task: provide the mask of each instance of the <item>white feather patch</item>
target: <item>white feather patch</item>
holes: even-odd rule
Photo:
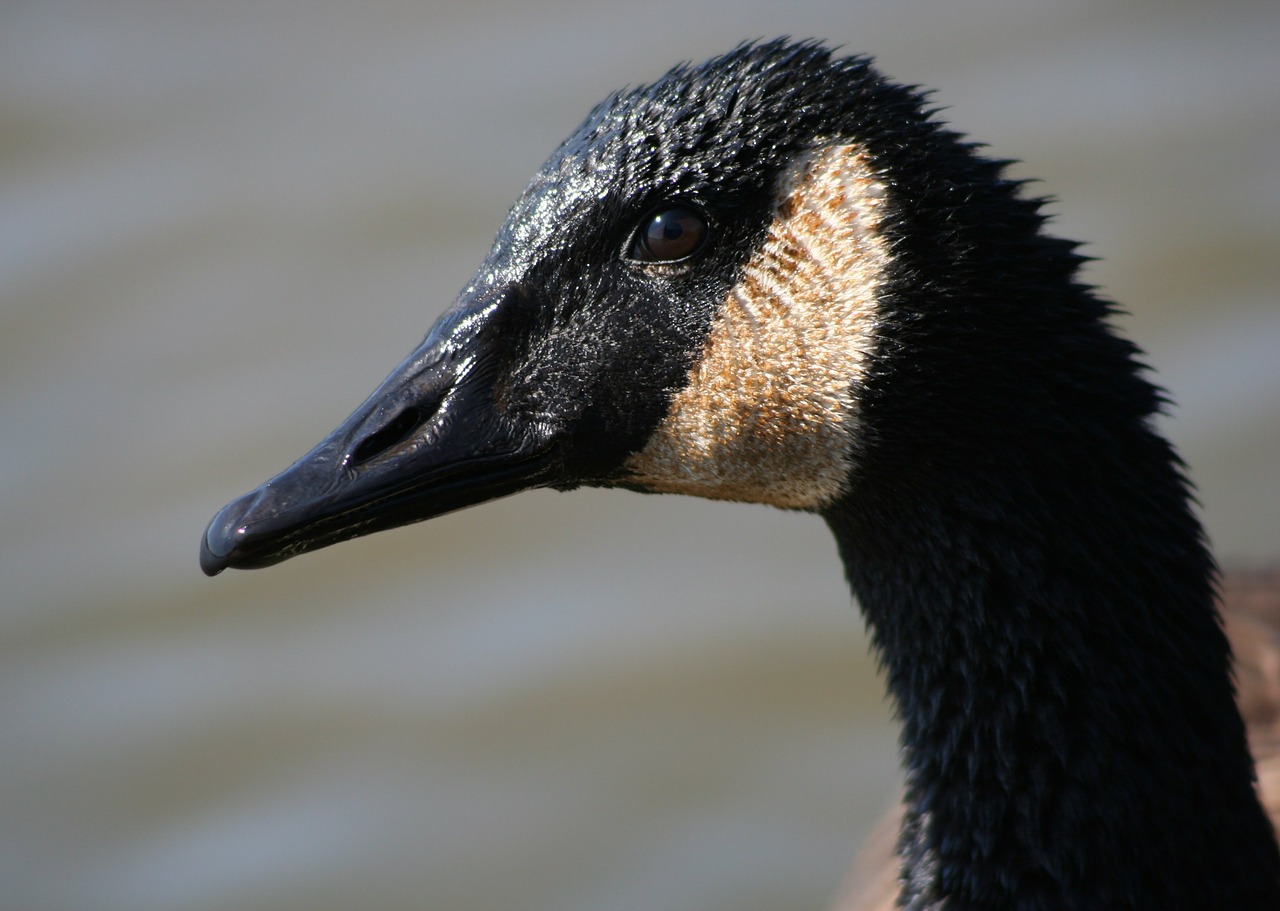
[[[843,144],[809,151],[792,163],[780,183],[769,233],[714,317],[703,355],[691,369],[686,386],[674,396],[668,413],[644,448],[628,460],[628,483],[651,490],[798,508],[818,508],[843,494],[853,464],[859,416],[854,391],[865,374],[874,336],[877,297],[890,255],[881,228],[887,192],[859,147]]]

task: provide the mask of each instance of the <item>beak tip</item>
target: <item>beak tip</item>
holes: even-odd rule
[[[236,547],[238,537],[243,531],[241,520],[245,511],[241,504],[246,497],[225,507],[213,518],[201,539],[200,556],[200,565],[203,572],[210,577],[215,576],[231,565],[231,556]]]
[[[202,539],[200,555],[200,566],[205,575],[210,577],[215,576],[221,572],[227,565],[224,559],[213,553],[208,544],[207,537]]]
[[[216,519],[201,538],[200,555],[200,566],[205,575],[213,577],[229,566],[229,562],[227,558],[229,552],[218,552],[221,550],[210,537],[217,536]]]

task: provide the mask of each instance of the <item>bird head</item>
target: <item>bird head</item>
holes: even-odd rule
[[[426,338],[340,427],[294,465],[217,514],[202,540],[201,564],[207,573],[269,565],[299,553],[535,487],[615,486],[821,511],[847,494],[876,435],[866,427],[894,352],[913,342],[920,317],[951,323],[953,370],[943,381],[956,388],[1007,328],[1028,321],[1015,313],[995,331],[972,332],[963,262],[990,236],[1035,237],[1040,219],[998,170],[929,119],[918,93],[884,80],[863,57],[835,58],[818,44],[779,42],[745,46],[699,66],[679,66],[655,83],[606,98],[550,157],[513,207],[478,272]],[[1067,276],[1076,264],[1060,250],[1052,269]]]

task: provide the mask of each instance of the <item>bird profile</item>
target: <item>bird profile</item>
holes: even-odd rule
[[[1231,650],[1215,602],[1216,567],[1190,503],[1190,486],[1176,453],[1151,425],[1163,396],[1110,321],[1114,307],[1079,280],[1076,244],[1046,234],[1041,202],[931,112],[921,91],[886,80],[865,57],[835,55],[818,42],[752,43],[604,100],[547,160],[513,207],[478,272],[428,336],[339,428],[293,466],[216,514],[201,542],[203,571],[267,566],[311,550],[533,488],[615,487],[757,503],[813,513],[827,522],[870,630],[901,722],[905,793],[893,867],[897,906],[917,911],[1280,908],[1280,850],[1256,789],[1255,769],[1233,687]]]

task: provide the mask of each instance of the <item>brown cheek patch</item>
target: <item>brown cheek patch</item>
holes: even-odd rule
[[[846,145],[815,150],[797,158],[782,181],[769,233],[713,321],[704,354],[691,371],[686,387],[674,396],[668,413],[643,450],[628,460],[628,482],[650,490],[770,504],[787,508],[814,508],[834,500],[844,491],[854,450],[857,410],[851,390],[865,373],[873,339],[876,295],[888,260],[887,244],[880,230],[886,192],[858,147]]]

